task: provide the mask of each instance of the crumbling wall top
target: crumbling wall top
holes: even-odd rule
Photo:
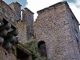
[[[12,2],[11,4],[18,4],[16,5],[22,6],[20,3],[16,2]],[[10,5],[10,4],[9,4],[9,5]]]
[[[79,23],[72,11],[69,6],[67,2],[65,1],[61,2],[60,2],[50,6],[36,12],[39,14],[39,15],[46,12],[46,13],[52,10],[54,10],[55,12],[56,9],[61,7],[62,6],[66,8],[64,9],[68,12],[66,13],[70,13],[75,19],[77,23]]]
[[[5,2],[0,0],[1,1],[0,4],[0,16],[7,20],[9,22],[13,24],[14,25],[16,25],[16,21],[14,20],[16,20],[16,16],[14,12],[9,5],[5,3]]]
[[[60,2],[50,6],[38,11],[36,12],[39,14],[45,11],[46,10],[51,10],[49,9],[53,7],[54,8],[55,8],[64,4],[68,5],[66,1],[62,1],[64,2]]]

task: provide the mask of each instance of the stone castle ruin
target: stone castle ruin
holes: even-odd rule
[[[69,7],[68,3],[66,1],[60,2],[51,6],[48,7],[38,11],[37,10],[38,16],[35,22],[34,21],[34,16],[33,18],[34,13],[27,8],[23,8],[25,9],[21,10],[21,5],[17,2],[13,2],[10,4],[9,5],[7,4],[2,0],[0,0],[0,60],[80,60],[80,47],[79,30],[79,23],[75,16]],[[22,16],[21,14],[22,11]]]

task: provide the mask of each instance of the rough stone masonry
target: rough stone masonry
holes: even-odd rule
[[[8,34],[12,29],[16,30],[17,28],[18,32],[18,36],[17,37],[20,44],[18,44],[18,48],[17,45],[12,47],[11,46],[9,53],[3,46],[3,45],[6,46],[6,45],[2,43],[3,44],[0,44],[0,56],[0,60],[33,60],[31,54],[28,54],[27,49],[27,48],[24,49],[19,46],[23,46],[22,47],[24,46],[22,45],[21,44],[24,44],[32,37],[36,39],[34,40],[37,41],[37,47],[36,51],[39,53],[41,58],[45,57],[46,58],[45,60],[80,60],[80,40],[78,35],[79,33],[79,23],[71,10],[68,5],[67,2],[60,2],[58,3],[43,9],[38,11],[38,16],[33,26],[33,15],[34,13],[27,8],[26,7],[23,11],[22,9],[22,20],[21,17],[21,6],[18,2],[14,2],[8,5],[9,4],[7,4],[2,0],[0,0],[0,23],[3,24],[4,26],[6,22],[11,24],[10,30],[7,30]],[[4,40],[5,41],[9,41],[7,40],[3,37],[1,35],[2,32],[0,30],[0,38],[1,36]],[[1,20],[4,20],[3,23],[1,23]],[[0,39],[0,43],[3,42]],[[0,25],[0,26],[1,27],[3,25]],[[39,60],[39,59],[40,58],[36,58],[38,59]],[[13,50],[14,47],[14,52]],[[40,59],[41,60],[42,60],[44,59]],[[33,28],[34,26],[34,30]],[[6,36],[8,36],[7,34]]]
[[[36,38],[37,42],[39,43],[40,41],[44,41],[46,45],[47,55],[47,59],[50,60],[80,60],[79,45],[78,33],[79,31],[79,23],[72,12],[67,3],[68,2],[60,2],[58,3],[53,5],[41,10],[37,12],[38,14],[37,20],[35,21],[34,26],[34,31]]]

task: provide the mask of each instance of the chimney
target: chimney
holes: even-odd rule
[[[29,25],[33,25],[33,21],[34,21],[33,15],[34,13],[27,8],[24,8],[24,10],[22,10],[22,20]]]
[[[14,12],[16,16],[16,20],[22,19],[21,18],[21,5],[17,2],[13,2],[10,4],[9,5],[12,9]]]

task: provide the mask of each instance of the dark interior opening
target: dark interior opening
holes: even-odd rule
[[[29,55],[25,53],[25,52],[18,48],[17,49],[17,60],[29,60]]]
[[[46,57],[47,57],[46,46],[45,42],[44,41],[40,41],[38,44],[38,52],[39,52],[41,56]]]

